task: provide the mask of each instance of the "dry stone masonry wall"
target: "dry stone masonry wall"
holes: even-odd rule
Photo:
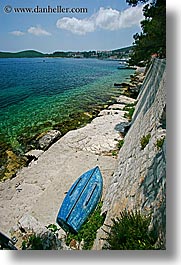
[[[111,224],[111,219],[119,215],[120,212],[125,209],[130,210],[140,210],[144,213],[152,213],[152,221],[151,226],[153,226],[158,235],[159,241],[164,247],[165,245],[166,213],[166,137],[166,94],[165,89],[166,67],[166,61],[155,59],[150,67],[148,71],[141,89],[130,129],[125,137],[123,146],[120,150],[118,160],[118,164],[107,190],[105,199],[103,205],[102,211],[107,213],[105,221],[105,224]],[[103,231],[99,230],[95,245],[95,249],[100,249],[103,243],[100,238],[104,236]]]

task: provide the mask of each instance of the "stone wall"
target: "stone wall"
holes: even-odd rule
[[[151,226],[154,226],[155,232],[158,233],[159,243],[161,242],[164,249],[166,242],[165,236],[166,232],[166,148],[166,93],[165,89],[166,69],[166,61],[155,59],[149,69],[147,73],[139,95],[138,100],[130,129],[125,137],[123,146],[120,150],[119,154],[117,167],[108,187],[103,205],[102,212],[107,213],[106,215],[105,224],[112,224],[111,219],[119,215],[120,212],[125,209],[130,210],[140,210],[144,213],[152,213],[152,221]],[[103,242],[100,238],[105,236],[103,231],[100,229],[96,238],[94,249],[101,249]],[[149,138],[148,143],[143,145],[143,137]]]

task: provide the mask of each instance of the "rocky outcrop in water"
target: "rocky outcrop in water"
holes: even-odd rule
[[[48,149],[49,146],[50,148],[50,144],[51,145],[60,138],[61,134],[60,131],[56,130],[51,130],[48,132],[38,140],[38,144],[40,148],[40,149],[44,150]]]

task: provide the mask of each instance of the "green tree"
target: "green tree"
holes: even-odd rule
[[[149,1],[150,0],[126,0],[126,2],[130,5],[135,6],[140,2],[141,3],[145,3]]]
[[[150,3],[146,4],[143,8],[143,14],[145,18],[141,23],[142,32],[140,34],[136,33],[134,36],[133,51],[130,62],[131,65],[135,64],[139,65],[144,64],[150,59],[152,54],[156,54],[160,58],[166,58],[166,0],[154,0]],[[146,0],[125,0],[129,5],[136,6],[139,2],[144,3],[149,2]]]

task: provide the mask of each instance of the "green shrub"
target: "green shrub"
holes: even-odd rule
[[[69,245],[72,239],[74,239],[80,243],[83,239],[84,241],[83,249],[85,250],[89,250],[92,248],[94,241],[96,237],[97,230],[103,225],[105,217],[101,215],[101,212],[102,202],[100,202],[97,207],[96,209],[88,219],[88,221],[84,224],[80,230],[76,235],[71,233],[68,233],[67,235],[66,244]]]
[[[128,119],[130,121],[131,121],[133,114],[135,110],[135,107],[124,107],[123,111],[124,110],[127,111],[124,115],[124,117]]]
[[[23,241],[22,244],[22,250],[27,250],[25,249],[34,250],[43,250],[44,248],[44,243],[41,237],[34,234],[33,234],[26,240],[28,241]]]
[[[141,150],[143,150],[149,142],[150,138],[151,138],[151,134],[150,133],[148,134],[147,135],[142,137],[140,141],[141,145]]]
[[[119,140],[117,145],[118,149],[121,149],[122,145],[123,147],[124,142],[123,138],[122,140]]]
[[[107,232],[104,230],[107,234],[106,240],[106,244],[104,244],[103,249],[116,250],[144,250],[155,249],[154,247],[155,241],[156,243],[156,238],[153,233],[149,232],[148,228],[151,220],[150,216],[144,216],[139,212],[138,211],[134,212],[133,211],[129,212],[125,210],[124,211],[120,213],[120,217],[115,218],[117,219],[112,219],[113,224],[111,225],[113,226],[107,226],[110,228],[110,232]]]
[[[124,111],[128,111],[129,109],[130,108],[135,106],[137,104],[135,103],[128,103],[128,105],[127,103],[123,109]]]
[[[163,138],[157,139],[156,146],[158,150],[162,148],[165,138],[166,137],[161,137]]]
[[[118,153],[117,150],[112,150],[111,154],[113,155],[111,156],[117,156]]]
[[[47,226],[45,227],[50,230],[53,234],[57,235],[57,232],[61,229],[58,228],[56,224],[50,224]]]

